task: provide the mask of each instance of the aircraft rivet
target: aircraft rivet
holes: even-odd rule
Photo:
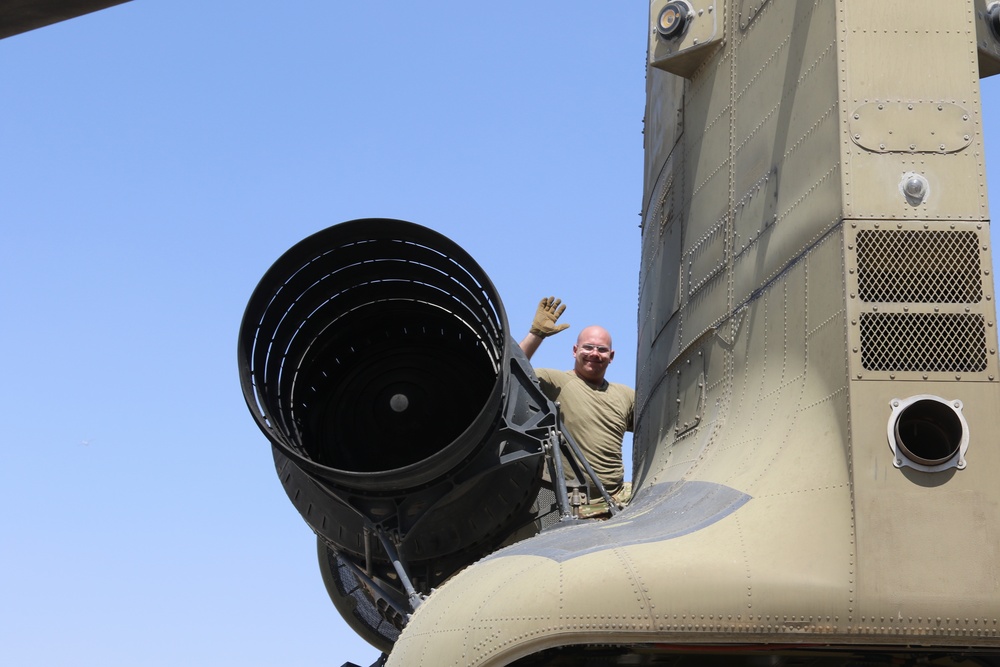
[[[862,379],[862,377],[863,377],[861,373],[858,373],[857,376],[858,379]]]
[[[859,134],[855,134],[854,137],[857,140],[859,140],[861,135]]]
[[[853,119],[859,119],[860,117],[861,116],[857,113],[855,113],[853,117],[855,118]]]
[[[927,380],[928,379],[928,375],[927,374],[923,374],[922,377],[923,380]]]
[[[886,147],[884,143],[880,143],[880,150],[885,150]]]

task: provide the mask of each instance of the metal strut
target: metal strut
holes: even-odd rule
[[[608,505],[611,515],[614,516],[620,511],[615,502],[608,493],[579,447],[568,431],[561,429],[561,434],[568,444],[574,456],[584,468],[587,474],[605,501]],[[559,415],[560,425],[562,425],[561,414]]]
[[[411,611],[415,611],[423,599],[415,589],[402,561],[401,561],[395,548],[391,541],[382,529],[376,529],[376,533],[397,574],[409,600]]]
[[[557,427],[549,427],[549,437],[544,446],[547,461],[560,513],[560,521],[576,519],[570,510],[570,506],[565,481],[565,475],[562,464],[561,447],[561,436]]]
[[[556,412],[556,422],[560,428],[551,427],[549,432],[550,436],[548,442],[545,446],[546,456],[562,520],[576,518],[569,510],[570,505],[566,487],[565,473],[562,465],[561,442],[565,441],[569,447],[571,455],[568,461],[576,476],[582,480],[583,475],[580,469],[581,465],[595,487],[608,505],[611,516],[616,515],[620,510],[615,502],[608,493],[592,467],[587,460],[579,446],[564,426],[559,402],[555,402]]]

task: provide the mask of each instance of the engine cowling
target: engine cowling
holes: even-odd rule
[[[247,305],[239,337],[239,367],[245,400],[259,427],[271,442],[278,474],[290,499],[320,539],[320,559],[328,590],[342,613],[352,610],[373,633],[368,639],[383,649],[422,595],[523,529],[530,533],[540,482],[544,447],[556,423],[555,408],[540,391],[529,364],[510,334],[505,312],[495,288],[478,264],[456,244],[430,229],[399,220],[365,219],[338,224],[307,238],[286,252],[263,277]]]

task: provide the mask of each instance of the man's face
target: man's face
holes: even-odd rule
[[[574,365],[574,370],[577,376],[591,383],[599,383],[603,381],[608,366],[614,357],[610,334],[605,330],[599,327],[588,327],[582,331],[576,343],[573,347]]]

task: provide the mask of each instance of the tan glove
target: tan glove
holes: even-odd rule
[[[553,335],[569,328],[569,324],[556,325],[558,319],[566,309],[566,305],[561,305],[561,300],[554,297],[546,297],[540,301],[530,329],[531,333],[543,338]]]

